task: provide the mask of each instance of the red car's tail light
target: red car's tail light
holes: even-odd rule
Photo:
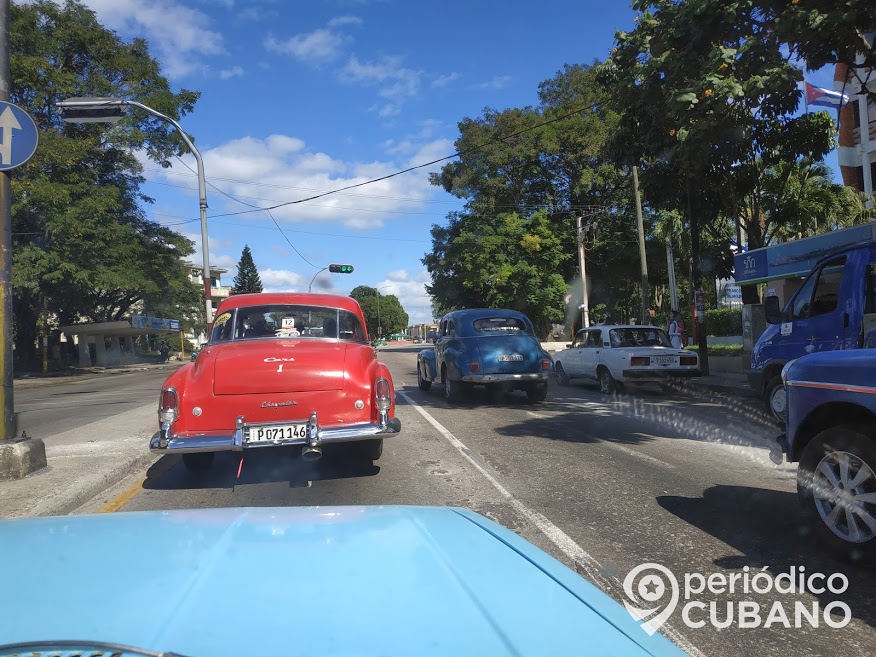
[[[173,423],[178,416],[178,395],[175,388],[170,387],[162,390],[159,406],[159,420],[163,423]]]
[[[633,356],[630,360],[630,366],[650,366],[650,357],[637,356]]]
[[[480,368],[480,363],[478,362],[471,362],[470,364],[470,368],[472,372],[479,372]]]
[[[697,365],[697,357],[693,356],[680,356],[680,365],[685,366],[693,366]]]
[[[543,359],[541,362],[541,369],[544,371],[550,371],[551,367],[551,361],[547,359]]]
[[[379,410],[387,410],[392,406],[391,388],[389,382],[384,378],[378,378],[375,384],[375,395],[376,405]]]

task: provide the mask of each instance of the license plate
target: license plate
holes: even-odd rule
[[[672,365],[675,361],[675,357],[663,356],[659,356],[655,359],[658,365]]]
[[[523,355],[519,354],[503,354],[498,357],[499,362],[519,362],[523,361]]]
[[[248,442],[268,442],[278,440],[282,440],[301,439],[306,438],[307,423],[297,423],[281,425],[250,427],[248,430]]]

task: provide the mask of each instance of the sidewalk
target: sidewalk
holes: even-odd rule
[[[148,451],[148,442],[157,428],[156,404],[151,403],[44,439],[48,466],[21,479],[0,481],[0,519],[57,515],[69,513],[117,483],[126,476],[137,471],[144,471],[157,457]]]
[[[71,368],[46,374],[30,372],[15,374],[13,381],[14,388],[34,387],[81,380],[86,380],[90,378],[115,374],[124,374],[144,371],[165,369],[170,370],[180,367],[189,361],[170,361],[166,363],[138,363],[115,367],[102,368],[98,367],[84,368]]]

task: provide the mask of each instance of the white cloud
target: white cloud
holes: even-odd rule
[[[149,42],[153,54],[162,64],[163,72],[171,77],[180,77],[204,68],[201,57],[218,55],[224,52],[223,36],[212,28],[211,18],[203,12],[173,0],[83,0],[84,4],[95,11],[101,23],[123,35],[145,36]]]
[[[302,140],[288,135],[272,135],[264,139],[249,137],[233,140],[202,152],[207,178],[214,181],[222,190],[246,203],[267,207],[364,182],[443,156],[452,151],[452,143],[446,139],[423,142],[409,139],[397,154],[405,159],[363,162],[336,159],[329,154],[310,150]],[[366,230],[380,227],[389,216],[398,217],[400,212],[415,215],[425,208],[426,202],[439,192],[429,184],[427,173],[440,169],[440,163],[429,168],[370,184],[366,187],[272,210],[272,214],[281,224],[305,221],[344,225],[349,228]],[[172,167],[156,174],[175,184],[185,183],[194,195],[196,191],[196,177],[180,163],[174,163]],[[249,209],[208,188],[208,199],[212,214]],[[265,212],[240,215],[235,221],[265,220]],[[183,160],[194,169],[192,156],[183,156]],[[411,203],[412,198],[425,200]]]
[[[225,69],[220,72],[220,78],[224,80],[230,79],[230,78],[243,76],[245,72],[241,66],[234,66],[229,69]]]
[[[268,269],[259,269],[259,276],[265,292],[277,292],[304,291],[309,281],[301,274],[287,270]]]
[[[347,45],[352,41],[351,37],[338,28],[362,25],[362,20],[354,16],[340,16],[329,21],[326,27],[316,29],[310,32],[297,34],[285,39],[279,39],[271,34],[264,39],[264,46],[269,52],[288,55],[305,62],[324,62],[336,59],[342,55]]]
[[[362,61],[353,54],[339,73],[341,79],[347,82],[380,86],[378,94],[388,102],[376,105],[372,109],[383,117],[393,116],[399,113],[401,103],[408,99],[417,95],[419,91],[423,72],[404,66],[402,57],[396,56],[386,56],[374,61]]]
[[[459,73],[453,72],[452,73],[438,76],[431,83],[432,88],[442,88],[446,87],[461,77]]]
[[[504,88],[511,81],[512,77],[507,75],[501,76],[494,76],[491,80],[473,85],[472,89],[489,89],[498,90]]]
[[[425,285],[431,282],[430,276],[425,269],[412,276],[406,269],[388,273],[385,280],[379,282],[375,287],[382,288],[381,293],[395,295],[409,316],[409,324],[427,323],[432,321],[431,310],[431,299],[426,291]]]
[[[327,25],[330,27],[339,27],[347,25],[362,25],[363,23],[362,19],[358,17],[349,15],[345,15],[330,20]]]

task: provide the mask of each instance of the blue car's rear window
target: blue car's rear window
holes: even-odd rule
[[[504,332],[511,332],[525,334],[529,334],[529,330],[525,322],[517,318],[509,317],[497,317],[493,318],[483,318],[474,320],[473,325],[475,332],[481,333]]]

